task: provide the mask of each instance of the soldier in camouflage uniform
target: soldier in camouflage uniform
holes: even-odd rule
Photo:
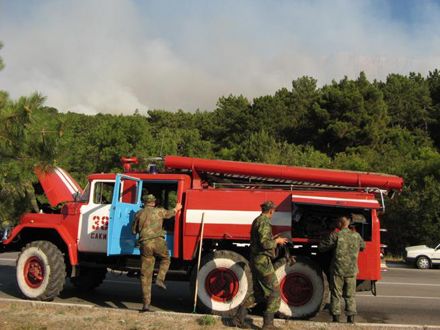
[[[182,207],[181,203],[177,203],[175,208],[171,210],[155,207],[156,200],[154,195],[150,194],[143,200],[147,203],[143,209],[136,213],[132,228],[133,235],[139,233],[139,240],[141,256],[141,285],[143,293],[143,305],[141,312],[149,311],[149,306],[151,299],[151,289],[152,279],[156,256],[160,259],[159,271],[156,279],[155,284],[163,289],[166,289],[164,282],[166,274],[170,265],[170,259],[165,239],[165,232],[162,228],[163,220],[173,217]]]
[[[233,319],[236,326],[246,328],[245,319],[247,313],[247,309],[256,305],[256,303],[265,302],[266,306],[264,314],[264,320],[263,329],[277,329],[273,323],[274,315],[279,309],[281,300],[280,295],[280,288],[271,259],[275,257],[275,248],[279,245],[285,245],[288,239],[279,237],[274,238],[272,235],[271,219],[275,211],[276,205],[271,201],[267,201],[261,204],[262,214],[254,220],[251,227],[250,248],[250,262],[253,278],[253,293],[252,288],[245,301],[239,308]]]
[[[333,250],[333,255],[330,267],[330,280],[329,282],[331,294],[330,311],[333,318],[333,322],[339,322],[339,318],[341,313],[341,296],[345,301],[345,313],[347,316],[347,322],[354,323],[354,316],[357,314],[355,297],[356,289],[356,276],[358,272],[358,253],[365,248],[365,243],[358,233],[349,229],[350,219],[348,216],[342,216],[338,218],[340,231],[334,231],[325,239],[319,244],[319,250],[322,252]]]

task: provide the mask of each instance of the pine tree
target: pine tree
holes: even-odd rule
[[[38,182],[33,170],[37,166],[47,170],[53,166],[57,149],[58,137],[61,127],[56,119],[49,120],[46,110],[43,106],[45,98],[37,93],[27,97],[21,97],[16,101],[10,100],[6,92],[0,92],[0,197],[1,201],[0,208],[0,219],[15,222],[20,214],[26,211],[38,211],[38,206],[34,192],[33,185]]]

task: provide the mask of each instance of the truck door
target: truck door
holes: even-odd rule
[[[108,230],[107,249],[107,255],[140,255],[139,249],[136,245],[136,236],[132,234],[131,227],[136,212],[140,210],[142,206],[141,200],[142,184],[143,184],[142,180],[125,175],[119,174],[116,177],[115,185],[112,202],[110,210],[110,217]]]
[[[78,250],[82,252],[87,252],[106,253],[107,247],[108,225],[113,193],[114,191],[114,180],[107,179],[105,180],[92,180],[86,189],[85,204],[81,206],[80,216],[78,230]]]

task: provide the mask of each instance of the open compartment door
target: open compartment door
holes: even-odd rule
[[[375,211],[381,207],[380,203],[371,195],[352,194],[348,195],[337,194],[324,196],[320,195],[306,195],[292,194],[292,236],[297,239],[314,240],[318,240],[335,229],[337,225],[337,218],[341,215],[350,215],[352,218],[352,225],[356,231],[360,233],[364,240],[369,241],[372,239],[372,211]]]
[[[142,206],[141,200],[142,186],[142,180],[132,177],[120,174],[119,173],[116,177],[115,185],[110,213],[107,244],[107,255],[140,255],[139,249],[136,245],[137,236],[132,234],[131,228],[136,212],[140,210]]]

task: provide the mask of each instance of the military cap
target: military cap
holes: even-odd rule
[[[266,212],[272,209],[275,209],[276,207],[276,206],[273,201],[269,200],[268,200],[264,202],[260,205],[260,206],[263,212]]]
[[[143,201],[147,203],[151,203],[156,201],[156,199],[154,195],[152,194],[147,194],[149,195],[144,195],[143,197]]]

